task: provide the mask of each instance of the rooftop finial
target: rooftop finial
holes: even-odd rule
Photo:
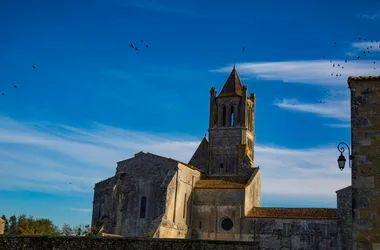
[[[234,59],[233,68],[234,70],[235,68],[235,61]]]

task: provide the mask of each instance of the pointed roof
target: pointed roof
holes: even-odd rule
[[[238,74],[234,66],[227,80],[224,85],[222,90],[218,96],[218,97],[235,96],[242,96],[242,90],[243,86],[240,79]]]

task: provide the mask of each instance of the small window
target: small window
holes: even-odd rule
[[[142,218],[142,219],[146,217],[146,197],[144,196],[141,197],[140,208],[140,218]]]
[[[224,166],[223,167],[223,163],[222,164],[221,162],[220,167],[222,170]]]
[[[202,229],[202,221],[199,221],[199,229]]]
[[[231,219],[227,218],[225,219],[223,219],[221,223],[221,226],[223,230],[228,231],[232,229],[233,227],[233,223]]]
[[[187,204],[186,206],[187,199],[187,195],[186,193],[184,197],[183,212],[183,218],[187,217],[186,216],[186,210]]]
[[[283,226],[283,233],[284,237],[289,237],[290,235],[290,223],[284,223]]]

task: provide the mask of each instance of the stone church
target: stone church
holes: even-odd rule
[[[139,152],[132,157],[117,163],[116,174],[112,177],[95,184],[94,193],[92,224],[101,223],[105,233],[131,237],[180,238],[214,240],[253,241],[260,242],[261,249],[346,249],[342,240],[349,232],[339,229],[338,224],[340,217],[351,217],[343,207],[339,209],[318,208],[285,208],[261,207],[261,190],[260,167],[254,167],[254,153],[255,135],[254,131],[256,98],[255,94],[248,94],[248,87],[243,85],[234,66],[219,95],[214,87],[210,89],[210,97],[208,138],[204,137],[191,159],[188,163],[150,153]],[[338,203],[344,204],[350,199],[342,190],[338,195]]]

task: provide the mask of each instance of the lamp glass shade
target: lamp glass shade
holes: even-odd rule
[[[338,160],[338,165],[340,170],[342,171],[343,170],[345,166],[346,160],[343,154],[341,152],[341,154],[338,159],[337,162]]]

